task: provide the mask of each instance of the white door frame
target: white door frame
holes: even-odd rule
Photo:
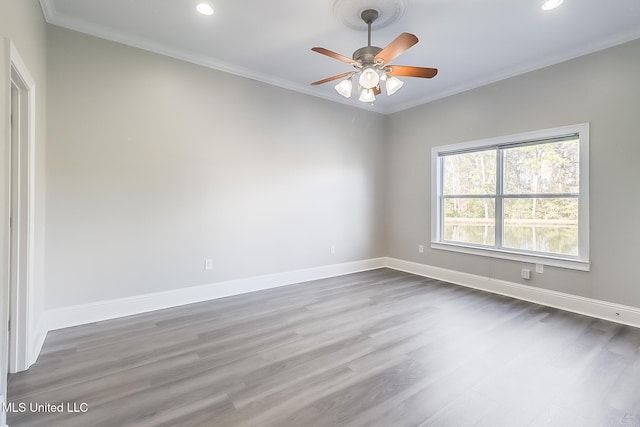
[[[37,355],[33,354],[31,343],[34,333],[33,310],[34,246],[35,124],[35,82],[15,47],[11,41],[7,41],[9,54],[11,88],[17,90],[16,102],[12,104],[12,135],[9,143],[13,145],[11,159],[11,244],[10,311],[11,332],[9,346],[9,372],[16,372],[28,369],[35,361]]]

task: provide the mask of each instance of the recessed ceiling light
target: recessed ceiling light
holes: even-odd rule
[[[563,2],[563,0],[548,0],[540,7],[545,11],[554,9],[560,6]]]
[[[211,15],[215,12],[214,11],[213,7],[209,4],[204,2],[200,3],[196,6],[197,11],[204,15]]]

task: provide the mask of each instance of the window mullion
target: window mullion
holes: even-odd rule
[[[503,149],[499,148],[496,151],[496,188],[495,211],[495,244],[496,248],[502,248],[503,244],[503,225],[504,221],[503,214],[503,173],[504,169],[503,160],[504,160]]]
[[[443,241],[445,232],[444,231],[444,174],[443,157],[439,157],[438,162],[438,167],[437,171],[438,175],[438,192],[437,196],[438,210],[438,239]]]

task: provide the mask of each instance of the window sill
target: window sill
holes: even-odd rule
[[[548,266],[584,271],[590,271],[590,262],[576,259],[539,255],[527,254],[491,248],[478,247],[446,242],[431,242],[431,248],[436,249],[487,257],[536,264],[541,264]]]

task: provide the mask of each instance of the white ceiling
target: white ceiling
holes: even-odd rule
[[[210,0],[216,13],[208,18],[195,11],[196,0],[40,0],[46,20],[53,24],[323,98],[388,114],[453,94],[635,39],[640,38],[640,0],[567,0],[556,10],[545,12],[541,10],[541,0],[371,0],[372,5],[401,1],[406,3],[405,12],[394,22],[373,31],[372,44],[383,47],[404,31],[415,34],[421,41],[392,62],[398,65],[410,65],[439,68],[439,74],[433,79],[403,78],[405,86],[393,96],[380,95],[373,106],[359,102],[356,97],[345,99],[336,93],[332,83],[311,87],[310,82],[352,70],[349,65],[311,51],[313,46],[320,46],[350,57],[354,50],[367,44],[366,29],[353,29],[345,24],[345,3],[356,9],[368,0],[277,0]],[[334,11],[334,2],[343,6],[340,13]]]

